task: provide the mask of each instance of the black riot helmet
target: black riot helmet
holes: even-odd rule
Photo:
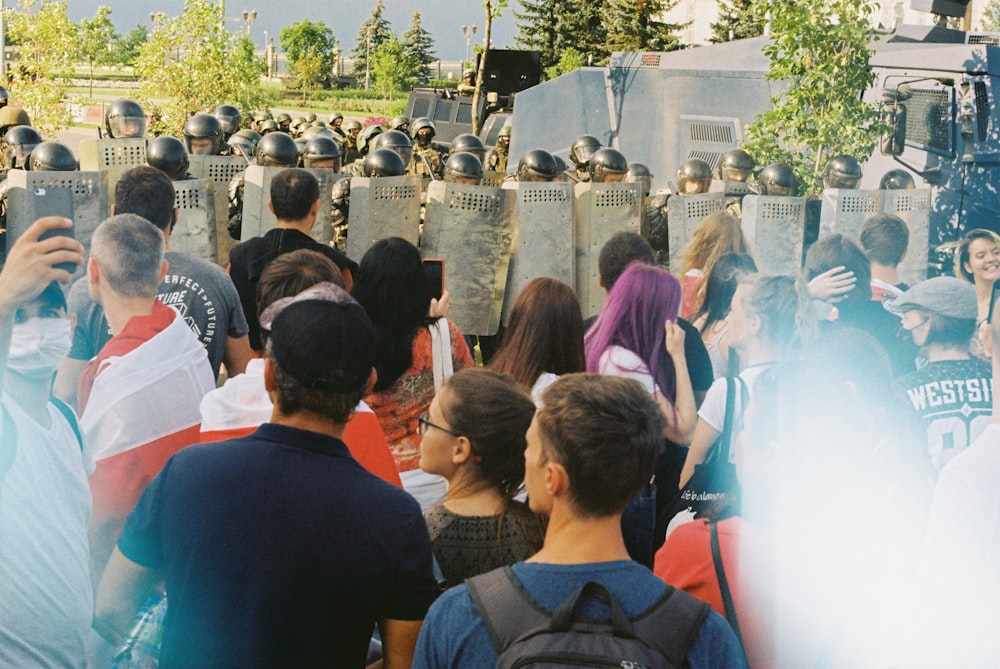
[[[712,171],[710,165],[702,159],[692,158],[683,162],[678,171],[678,194],[698,194],[708,192],[712,179]]]
[[[433,138],[436,134],[436,128],[433,122],[428,117],[421,117],[412,121],[409,128],[410,135],[419,146],[424,147],[429,146]],[[425,132],[423,141],[419,132],[424,129],[430,129],[429,138]]]
[[[0,86],[0,108],[7,106],[9,103],[10,95],[6,88]]]
[[[35,171],[74,171],[78,169],[78,162],[70,149],[65,145],[56,141],[45,141],[37,145],[31,152],[27,161],[27,169]]]
[[[23,169],[27,163],[29,156],[36,146],[42,143],[42,136],[33,128],[26,125],[19,125],[11,128],[6,132],[0,144],[6,166],[11,169],[19,168]]]
[[[758,178],[758,187],[761,195],[780,196],[791,196],[795,194],[796,186],[796,180],[793,172],[788,166],[778,163],[774,163],[762,168]]]
[[[858,187],[862,177],[862,170],[857,160],[851,156],[842,153],[832,158],[827,165],[823,180],[825,188],[838,189],[854,189]]]
[[[553,156],[547,151],[540,149],[534,149],[524,154],[519,161],[516,176],[518,182],[548,182],[556,180],[559,174],[558,166]]]
[[[248,160],[252,160],[255,156],[258,143],[263,135],[249,128],[240,130],[230,137],[227,143],[232,149],[234,153],[243,156]]]
[[[879,187],[880,190],[904,190],[915,189],[915,181],[910,173],[901,169],[894,169],[889,171],[882,177]]]
[[[406,166],[399,154],[392,150],[388,149],[373,149],[363,160],[360,174],[364,177],[391,177],[404,175],[406,171]]]
[[[756,165],[754,159],[746,152],[740,149],[733,149],[723,154],[719,164],[719,177],[724,181],[746,182]]]
[[[444,182],[461,183],[472,185],[478,185],[483,175],[482,163],[476,155],[469,152],[452,153],[447,160],[444,167]]]
[[[216,107],[212,114],[219,121],[222,126],[223,132],[223,141],[228,141],[230,137],[241,129],[242,121],[242,116],[240,110],[233,105],[227,104],[223,104]]]
[[[648,197],[652,189],[652,184],[653,174],[645,164],[636,162],[629,164],[624,181],[630,183],[636,183],[640,184],[640,192],[643,197]]]
[[[465,152],[474,154],[482,163],[485,159],[486,148],[484,144],[476,135],[469,133],[465,133],[455,136],[451,143],[450,152],[454,154]]]
[[[622,181],[628,170],[628,163],[623,153],[611,148],[601,148],[592,155],[589,161],[588,172],[592,183],[609,183]]]
[[[183,180],[187,175],[190,162],[187,149],[183,143],[175,137],[164,135],[153,139],[148,143],[146,155],[147,164],[165,173],[172,181]]]
[[[144,111],[141,105],[133,100],[124,98],[115,99],[105,110],[105,126],[110,138],[140,138],[145,135],[146,125],[146,119]]]
[[[595,152],[602,148],[602,144],[596,137],[589,135],[582,135],[574,141],[569,155],[570,159],[574,164],[577,170],[582,171],[586,170],[592,157]]]
[[[399,154],[405,165],[409,165],[412,159],[412,141],[406,133],[398,130],[388,130],[377,135],[372,143],[373,149],[389,149],[394,151]]]
[[[298,162],[298,149],[293,138],[286,133],[279,131],[274,131],[263,136],[257,145],[257,164],[263,166],[286,167],[295,167]]]
[[[340,171],[342,162],[341,153],[338,143],[331,138],[320,136],[307,140],[302,153],[304,167],[311,168],[331,168],[336,172]]]
[[[218,155],[223,142],[223,128],[221,122],[214,116],[203,113],[197,113],[188,119],[183,129],[187,149],[191,154],[200,155]]]
[[[383,128],[379,124],[375,124],[364,127],[357,136],[356,146],[361,155],[365,155],[373,148],[372,143],[377,136],[383,132]]]

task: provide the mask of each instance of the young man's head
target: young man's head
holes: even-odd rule
[[[853,272],[856,279],[855,287],[843,297],[846,302],[857,303],[871,301],[871,267],[870,262],[857,242],[839,232],[823,236],[809,248],[805,261],[806,280],[810,281],[820,274],[836,267],[843,267],[845,271]]]
[[[319,195],[319,183],[313,175],[303,169],[291,168],[279,172],[272,180],[270,190],[270,206],[274,214],[279,221],[300,221],[306,218],[318,203]]]
[[[119,214],[107,219],[96,228],[91,240],[91,256],[88,265],[88,284],[93,299],[100,304],[103,289],[108,288],[119,296],[126,298],[145,298],[154,299],[165,269],[164,252],[164,238],[162,232],[147,220],[134,214]]]
[[[170,178],[162,171],[146,165],[132,168],[123,173],[115,187],[114,214],[134,214],[145,219],[165,233],[171,232],[176,223],[175,190]]]
[[[593,519],[619,515],[642,486],[650,480],[662,445],[664,418],[649,393],[636,381],[624,378],[581,373],[562,376],[544,392],[539,408],[527,432],[525,484],[532,510],[551,514],[555,497],[568,501],[568,510],[577,517]]]
[[[373,383],[376,346],[374,329],[364,309],[342,289],[331,283],[319,283],[293,297],[280,299],[270,305],[260,316],[261,327],[270,331],[265,354],[265,386],[274,396],[276,411],[286,417],[303,414],[338,424],[346,423],[360,400]]]
[[[901,316],[903,329],[907,330],[917,346],[935,345],[945,348],[967,352],[975,329],[978,305],[975,289],[968,283],[954,277],[934,277],[917,284],[905,292],[892,303],[891,310]]]
[[[12,331],[7,364],[8,370],[33,381],[43,381],[50,384],[54,373],[69,352],[72,339],[71,322],[67,316],[67,303],[58,282],[51,282],[38,296],[19,305],[15,313],[15,323]]]
[[[864,251],[871,262],[880,265],[894,267],[900,263],[905,256],[909,241],[909,232],[905,222],[897,216],[883,213],[874,216],[865,221],[862,227],[860,235],[860,241]]]
[[[295,296],[313,285],[324,282],[332,283],[341,288],[345,288],[344,279],[338,267],[326,256],[316,251],[305,249],[300,249],[279,256],[270,262],[262,273],[257,286],[257,314],[261,314],[274,302],[280,299]],[[266,344],[269,331],[261,329],[262,341]]]
[[[605,243],[600,252],[598,262],[598,266],[601,284],[609,292],[627,266],[633,261],[637,261],[648,264],[655,264],[654,251],[647,241],[638,234],[631,232],[621,232],[616,234]]]

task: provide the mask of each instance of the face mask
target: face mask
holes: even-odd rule
[[[8,368],[26,377],[34,379],[42,379],[50,377],[57,369],[69,352],[72,340],[71,324],[69,320],[64,318],[43,318],[35,317],[13,326],[8,362]]]

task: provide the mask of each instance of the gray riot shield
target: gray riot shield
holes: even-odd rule
[[[91,236],[98,225],[109,216],[108,193],[108,176],[106,172],[55,171],[51,172],[12,170],[7,175],[8,191],[7,248],[9,249],[17,239],[35,220],[33,200],[37,188],[70,188],[73,194],[74,236],[85,247],[85,253],[89,256]],[[74,276],[81,276],[84,270],[82,266]]]
[[[726,209],[726,196],[722,191],[714,193],[709,193],[671,196],[668,201],[668,240],[670,253],[669,260],[669,265],[672,272],[679,276],[681,269],[683,254],[696,227],[708,214]]]
[[[508,190],[512,198],[517,226],[501,319],[506,326],[512,304],[528,282],[535,278],[546,277],[557,279],[571,286],[575,284],[575,234],[573,216],[573,185],[567,182],[541,183],[519,182]]]
[[[215,234],[218,263],[223,266],[227,266],[229,250],[239,242],[232,239],[228,232],[228,188],[232,179],[247,167],[248,162],[243,156],[222,156],[190,155],[189,173],[199,179],[204,179],[212,184],[214,208]]]
[[[634,183],[580,183],[574,185],[574,221],[575,277],[574,286],[585,316],[597,313],[604,302],[604,292],[599,283],[598,256],[603,245],[618,232],[627,231],[640,233],[642,199],[639,192],[639,185]]]
[[[886,191],[851,189],[826,189],[823,193],[819,230],[820,237],[830,233],[840,233],[856,241],[860,239],[861,227],[868,218],[882,211],[882,194]]]
[[[753,250],[759,271],[796,275],[801,266],[806,204],[805,198],[781,196],[763,196],[751,194],[744,197],[742,205],[742,228],[748,243]]]
[[[433,181],[428,188],[421,252],[424,258],[441,258],[445,260],[445,285],[451,296],[450,318],[465,335],[492,335],[498,332],[516,226],[512,193],[504,189]]]
[[[350,207],[348,217],[347,255],[359,262],[374,242],[389,237],[400,237],[416,245],[419,241],[421,181],[420,175],[403,175],[405,176],[373,178],[355,177],[351,180]]]
[[[261,235],[276,227],[276,218],[268,207],[271,182],[277,173],[290,168],[254,166],[247,166],[245,174],[241,242]],[[310,234],[312,238],[324,244],[330,244],[333,234],[330,218],[332,193],[332,187],[335,180],[344,176],[335,174],[331,168],[310,168],[305,170],[316,177],[319,183],[319,209]]]
[[[217,262],[218,254],[216,237],[217,231],[215,216],[215,206],[212,182],[202,179],[173,181],[175,192],[175,205],[178,210],[178,220],[170,236],[171,250],[180,251],[213,262]]]
[[[910,286],[927,278],[928,252],[930,244],[929,235],[931,193],[929,188],[910,190],[882,190],[882,211],[901,217],[907,225],[909,233],[909,250],[898,269],[900,278]]]
[[[490,170],[483,170],[483,176],[480,182],[480,186],[495,187],[497,188],[502,187],[506,177],[506,173]]]
[[[147,140],[143,138],[103,138],[84,140],[80,142],[78,151],[81,171],[108,171],[108,188],[109,206],[113,198],[115,186],[121,175],[130,168],[146,164],[146,150]]]

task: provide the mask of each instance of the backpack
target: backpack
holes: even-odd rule
[[[629,619],[608,588],[594,581],[587,582],[560,603],[551,614],[543,610],[525,591],[509,566],[465,580],[468,591],[484,622],[499,656],[496,667],[500,669],[548,669],[592,667],[613,667],[621,669],[669,669],[685,666],[687,654],[710,610],[709,605],[669,586],[663,596],[648,611]],[[590,620],[574,615],[577,604],[586,596],[596,597],[612,609],[611,621]]]

